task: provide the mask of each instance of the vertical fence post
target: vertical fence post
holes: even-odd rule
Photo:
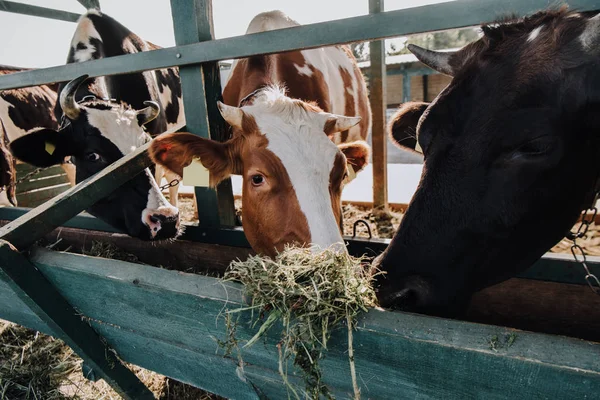
[[[402,96],[402,103],[410,101],[411,97],[411,77],[412,76],[407,73],[402,74],[403,80],[402,85],[403,89]]]
[[[386,74],[385,51],[385,42],[382,40],[370,42],[370,100],[373,118],[372,129],[373,188],[373,202],[375,208],[382,208],[386,211],[388,204],[387,173],[387,145],[386,124],[386,110],[387,106],[386,91]],[[374,14],[384,11],[384,0],[369,0],[369,13]]]
[[[217,101],[221,99],[221,90],[220,75],[217,62],[211,62],[196,66],[187,66],[179,68],[186,119],[186,126],[189,131],[203,137],[223,141],[227,139],[227,131],[225,123],[218,110]],[[212,0],[171,0],[171,5],[176,44],[179,46],[214,39],[212,15]],[[235,226],[235,214],[231,180],[226,178],[217,188],[216,192],[208,188],[195,187],[199,220],[201,225],[210,226]],[[179,57],[185,57],[185,54],[178,54]]]

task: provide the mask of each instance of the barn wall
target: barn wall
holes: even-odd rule
[[[428,82],[428,99],[423,98],[423,75],[418,75],[410,77],[411,81],[411,92],[410,99],[413,101],[431,101],[447,86],[451,79],[452,78],[439,74],[429,75]],[[403,75],[399,74],[387,75],[387,103],[391,106],[395,106],[403,102]]]
[[[428,98],[424,101],[433,101],[438,94],[448,85],[452,78],[445,75],[439,74],[435,74],[433,75],[429,75],[428,82]]]

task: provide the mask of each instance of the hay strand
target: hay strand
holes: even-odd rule
[[[282,326],[281,339],[277,345],[279,358],[278,369],[283,381],[288,389],[288,396],[299,399],[300,395],[288,380],[287,361],[291,360],[301,371],[305,387],[303,396],[315,399],[322,397],[330,399],[335,398],[323,382],[323,376],[319,365],[324,356],[328,341],[333,331],[345,322],[348,330],[348,353],[354,398],[360,399],[360,390],[357,383],[352,334],[359,313],[376,304],[376,297],[372,285],[373,275],[365,269],[366,257],[353,257],[334,248],[321,249],[314,252],[306,248],[288,247],[273,259],[252,255],[245,261],[233,261],[224,279],[230,281],[240,281],[245,287],[245,292],[252,300],[249,308],[262,311],[253,314],[251,324],[260,324],[257,333],[241,348],[246,348],[256,343],[269,331],[278,326]],[[237,312],[242,309],[227,310],[227,314]]]

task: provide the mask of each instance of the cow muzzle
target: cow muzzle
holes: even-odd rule
[[[170,239],[175,238],[180,234],[180,227],[179,212],[177,208],[168,205],[166,206],[162,206],[157,209],[145,209],[142,214],[142,221],[149,231],[149,236],[150,240]]]

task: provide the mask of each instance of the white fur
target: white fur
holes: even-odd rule
[[[544,27],[544,25],[542,25],[537,27],[533,30],[532,30],[528,37],[527,42],[531,42],[535,40],[539,35],[541,31]]]
[[[13,207],[8,198],[6,191],[6,187],[4,187],[2,191],[0,193],[0,207]]]
[[[261,13],[254,17],[247,28],[246,34],[250,34],[298,26],[301,25],[281,11],[277,10],[272,11]]]
[[[87,14],[92,14],[99,15],[95,10],[91,10],[79,18],[76,31],[71,42],[71,46],[73,50],[73,58],[78,62],[86,61],[91,59],[92,55],[96,49],[90,42],[91,37],[101,41],[101,38],[92,21],[87,16]],[[86,45],[86,49],[77,49],[78,43],[83,43]]]
[[[124,155],[130,153],[136,148],[145,143],[148,139],[147,133],[139,126],[135,110],[123,107],[116,107],[111,110],[100,110],[92,108],[86,108],[89,123],[100,131],[102,135],[115,144]]]
[[[14,124],[13,120],[9,116],[9,109],[14,107],[14,105],[4,99],[5,98],[0,97],[0,118],[4,126],[7,135],[10,142],[20,137],[25,135],[27,132]]]
[[[300,65],[294,64],[299,74],[308,76],[309,77],[313,75],[313,72],[308,65],[298,66]]]
[[[242,107],[245,112],[253,116],[260,130],[269,141],[267,148],[275,154],[281,161],[289,176],[301,209],[307,219],[312,244],[320,247],[324,247],[343,242],[332,208],[329,187],[330,173],[339,150],[335,144],[325,135],[323,129],[329,114],[307,112],[296,104],[280,90],[273,88],[259,94],[251,106]]]

